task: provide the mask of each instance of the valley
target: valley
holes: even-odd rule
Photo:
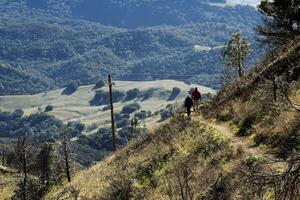
[[[29,115],[40,112],[44,112],[45,108],[49,105],[53,106],[53,110],[46,113],[52,115],[61,120],[65,123],[75,121],[79,121],[85,125],[87,130],[84,132],[89,132],[89,127],[95,127],[95,128],[111,126],[110,117],[110,111],[107,104],[108,102],[101,105],[90,105],[97,91],[103,91],[104,98],[108,99],[108,86],[98,89],[94,89],[95,85],[80,86],[75,92],[70,95],[64,95],[62,89],[40,93],[35,95],[0,96],[0,110],[12,112],[15,110],[20,109],[24,111],[24,115]],[[159,81],[116,81],[114,87],[114,92],[118,92],[118,96],[114,105],[115,112],[120,114],[124,106],[132,104],[139,104],[141,108],[136,111],[144,111],[147,115],[145,119],[141,119],[142,124],[148,127],[158,126],[162,122],[160,114],[164,110],[169,110],[168,106],[176,104],[179,110],[182,106],[187,93],[194,87],[198,87],[204,97],[208,95],[211,96],[215,94],[215,90],[203,86],[192,84],[188,85],[180,81],[166,80]],[[131,98],[125,96],[128,91],[137,91]],[[172,96],[172,92],[173,88],[178,88],[178,92]],[[132,115],[135,113],[128,113]]]
[[[202,200],[299,200],[300,191],[300,2],[293,0],[88,0],[0,0],[0,200]],[[115,108],[112,114],[111,104]],[[197,93],[196,86],[201,94]]]

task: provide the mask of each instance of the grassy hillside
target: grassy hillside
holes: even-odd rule
[[[14,193],[14,192],[17,187],[19,176],[18,174],[0,165],[0,199],[6,200],[10,200],[13,197]]]
[[[299,120],[299,86],[299,60],[299,39],[282,48],[270,53],[251,73],[244,78],[231,83],[218,92],[215,98],[203,106],[203,113],[207,119],[194,115],[191,121],[187,120],[185,116],[181,115],[176,116],[167,124],[134,140],[124,147],[101,162],[87,170],[81,172],[76,175],[71,183],[54,187],[44,199],[74,199],[78,198],[93,199],[227,199],[299,199],[299,168],[300,164],[299,149],[300,145]],[[273,84],[272,79],[275,75],[277,77]],[[275,101],[273,96],[276,92]]]
[[[72,121],[79,121],[88,127],[91,126],[99,127],[110,126],[110,110],[106,108],[108,104],[108,100],[98,105],[91,105],[91,102],[94,98],[97,92],[102,91],[103,98],[108,99],[108,87],[104,87],[100,89],[94,89],[95,85],[79,87],[72,95],[63,95],[63,89],[46,92],[34,95],[4,96],[0,96],[1,110],[12,111],[18,109],[22,109],[27,116],[38,112],[44,111],[46,106],[51,105],[53,106],[53,110],[47,113],[54,116],[66,123]],[[124,106],[136,103],[140,104],[141,108],[137,110],[143,110],[147,112],[151,111],[151,116],[147,117],[145,123],[148,127],[157,126],[160,122],[160,111],[166,109],[168,105],[173,104],[177,102],[178,106],[182,105],[187,92],[192,88],[197,86],[204,96],[209,93],[214,94],[214,90],[209,88],[197,85],[188,85],[179,81],[166,80],[164,81],[143,81],[145,82],[116,81],[114,87],[114,91],[119,93],[120,97],[116,97],[114,107],[116,113],[120,113]],[[138,89],[136,95],[131,98],[126,98],[126,94],[128,91]],[[179,88],[179,93],[172,97],[172,92],[173,88]]]
[[[223,121],[231,121],[233,125],[238,127],[241,130],[237,133],[241,136],[251,136],[257,145],[267,145],[272,147],[275,152],[280,156],[287,157],[294,151],[298,152],[300,141],[299,131],[300,121],[299,119],[300,115],[299,111],[300,103],[300,84],[299,79],[300,75],[299,60],[300,45],[299,38],[296,39],[280,49],[270,52],[257,66],[248,76],[224,87],[207,107],[205,111],[207,117],[214,117]]]

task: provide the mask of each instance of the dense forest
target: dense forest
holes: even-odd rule
[[[100,78],[106,76],[110,71],[116,79],[131,80],[174,79],[197,83],[214,88],[219,88],[221,84],[222,65],[219,58],[220,48],[232,32],[241,31],[251,41],[254,41],[253,27],[260,22],[260,16],[254,8],[247,6],[226,7],[212,6],[210,1],[193,1],[188,4],[183,1],[150,1],[68,1],[64,2],[58,1],[2,1],[0,3],[0,72],[0,95],[21,94],[31,94],[64,86],[72,80],[76,80],[80,84],[87,84],[94,83]],[[261,52],[255,51],[248,63],[253,63]],[[260,49],[254,42],[250,43],[253,49]],[[149,14],[150,23],[145,13]],[[156,20],[153,20],[153,16],[157,16]]]

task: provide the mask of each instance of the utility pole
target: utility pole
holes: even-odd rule
[[[66,135],[65,134],[67,133],[64,133],[63,148],[64,153],[65,165],[65,170],[68,182],[71,182],[70,168],[69,159],[68,147]]]
[[[111,79],[111,75],[109,73],[108,78],[109,92],[110,106],[111,112],[111,116],[112,132],[112,141],[113,151],[116,151],[116,145],[115,130],[114,112],[113,105],[113,101],[112,88],[112,84],[113,84]]]

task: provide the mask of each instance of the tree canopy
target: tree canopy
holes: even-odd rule
[[[229,40],[225,45],[222,53],[224,65],[224,75],[225,80],[230,80],[233,78],[237,77],[241,77],[244,75],[245,61],[250,51],[250,47],[249,43],[246,38],[243,38],[240,33],[234,33]]]
[[[267,0],[263,0],[258,7],[258,9],[263,16],[264,24],[263,26],[258,26],[257,30],[258,34],[262,36],[259,40],[260,42],[269,44],[274,45],[278,45],[283,44],[292,39],[296,36],[300,34],[300,0],[275,0],[271,1]]]

